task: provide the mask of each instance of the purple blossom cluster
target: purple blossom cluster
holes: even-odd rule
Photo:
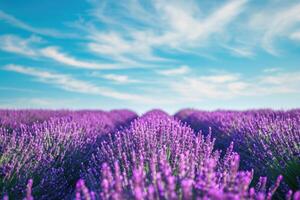
[[[241,112],[235,111],[219,111],[209,112],[187,109],[176,113],[174,117],[188,124],[196,131],[202,131],[203,135],[211,133],[216,139],[216,147],[223,150],[232,140],[235,144],[235,150],[241,155],[241,167],[246,170],[253,169],[257,180],[259,176],[265,176],[274,182],[279,174],[283,175],[283,180],[279,189],[282,197],[289,189],[294,190],[300,190],[300,110],[281,111],[265,110],[253,110]]]

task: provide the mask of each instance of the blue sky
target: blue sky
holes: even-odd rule
[[[186,107],[210,110],[219,109],[234,109],[267,108],[284,109],[300,107],[300,1],[258,1],[236,0],[231,1],[163,0],[100,0],[75,1],[67,0],[62,1],[30,0],[25,1],[3,0],[0,4],[0,107],[4,108],[99,109],[129,108],[141,113],[152,108],[161,108],[171,113]]]

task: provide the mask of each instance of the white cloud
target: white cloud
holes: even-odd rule
[[[287,4],[287,6],[280,5],[280,7],[270,6],[267,9],[263,8],[262,11],[256,11],[251,17],[250,22],[251,23],[247,25],[252,29],[250,31],[255,34],[262,33],[257,37],[261,38],[261,44],[264,49],[269,53],[274,55],[278,55],[279,51],[273,46],[277,38],[288,38],[294,31],[298,27],[300,20],[300,3],[296,3],[294,4]]]
[[[300,41],[300,31],[298,30],[297,32],[293,32],[290,36],[291,39],[294,40]]]
[[[273,67],[271,68],[267,68],[263,70],[263,72],[268,73],[278,72],[282,70],[281,68]]]
[[[136,83],[140,82],[140,81],[132,79],[131,79],[126,75],[109,74],[108,74],[106,74],[102,76],[104,78],[108,80],[114,81],[120,83]]]
[[[139,46],[124,39],[119,34],[112,32],[106,33],[102,33],[97,31],[93,31],[92,33],[91,40],[92,38],[93,42],[89,43],[88,46],[91,50],[102,55],[106,55],[115,57],[116,59],[121,60],[125,59],[122,55],[122,54],[126,54],[128,52],[133,51],[136,53],[140,51],[141,53],[146,51],[145,50],[143,46],[144,45],[139,45]],[[148,48],[147,51],[149,50]]]
[[[36,44],[42,44],[42,39],[38,37],[34,36],[27,38],[22,38],[15,35],[2,35],[0,38],[0,44],[1,42],[0,50],[8,52],[27,56],[31,58],[47,58],[68,66],[85,69],[94,69],[105,70],[133,68],[145,67],[147,66],[128,63],[123,62],[113,63],[104,63],[93,61],[87,61],[76,58],[71,56],[66,53],[62,52],[58,47],[50,46],[42,48],[37,46]]]
[[[181,75],[189,73],[191,69],[190,68],[190,67],[183,65],[185,66],[183,66],[176,68],[169,69],[165,70],[157,70],[156,72],[159,74],[167,76]]]
[[[246,90],[249,86],[249,83],[238,80],[238,81],[228,83],[227,88],[228,86],[228,89],[234,93],[240,93],[238,92]]]
[[[200,79],[192,78],[184,78],[182,81],[178,82],[173,82],[171,86],[171,90],[172,89],[180,96],[184,98],[188,101],[197,101],[202,100],[206,98],[217,98],[222,96],[227,93],[223,93],[221,89],[216,88],[216,86],[208,83],[209,82],[198,80]]]
[[[16,65],[11,64],[4,67],[5,70],[11,71],[36,77],[39,81],[51,84],[55,86],[63,89],[69,91],[80,93],[100,95],[117,99],[125,100],[142,101],[146,101],[147,103],[147,98],[138,95],[118,92],[109,88],[100,87],[89,82],[84,81],[80,80],[74,78],[69,75],[56,73],[47,71],[40,70],[35,68]]]
[[[126,68],[126,66],[123,66],[115,64],[109,64],[111,63],[106,64],[102,64],[94,62],[88,61],[83,61],[70,56],[66,54],[61,52],[58,48],[59,47],[54,47],[50,46],[52,47],[47,47],[40,50],[42,51],[40,51],[43,56],[49,58],[58,62],[66,65],[75,67],[79,68],[92,69],[115,69]]]
[[[287,3],[283,6],[278,1],[268,3],[266,7],[256,7],[251,4],[247,4],[248,0],[230,0],[224,3],[215,3],[209,4],[193,0],[183,1],[152,0],[146,3],[139,0],[125,0],[121,2],[101,1],[88,1],[94,6],[89,12],[94,18],[90,20],[83,17],[71,27],[80,32],[84,49],[102,57],[108,58],[112,63],[105,64],[92,61],[85,61],[68,54],[53,46],[47,47],[42,50],[44,56],[70,66],[92,69],[112,69],[117,68],[147,66],[151,64],[158,66],[162,62],[171,62],[175,60],[168,60],[166,56],[157,53],[156,50],[169,53],[189,53],[199,55],[199,50],[212,47],[211,49],[224,48],[234,55],[244,57],[253,57],[255,48],[259,45],[266,49],[269,53],[278,54],[275,47],[276,38],[285,37],[295,40],[300,39],[298,27],[300,20],[300,3]],[[0,19],[10,24],[36,34],[58,37],[66,35],[56,30],[33,27],[0,10]],[[34,53],[20,48],[19,53],[28,54]],[[11,51],[17,52],[14,45],[10,45]]]
[[[236,81],[240,79],[240,75],[238,74],[218,74],[216,75],[212,75],[200,77],[201,80],[206,81],[213,83],[224,83]]]
[[[119,62],[124,62],[130,64],[137,65],[141,65],[141,62],[144,66],[145,63],[151,61],[156,62],[160,62],[168,60],[154,55],[152,51],[152,43],[151,38],[147,36],[145,32],[138,32],[134,31],[130,32],[129,31],[131,39],[129,40],[124,38],[124,34],[119,33],[115,32],[102,32],[98,30],[93,29],[89,32],[91,41],[87,45],[89,50],[94,53],[101,55]]]
[[[271,74],[261,77],[261,82],[268,84],[286,86],[284,87],[294,88],[296,91],[297,86],[300,86],[300,72],[289,72],[291,73],[284,72],[280,72],[282,73],[277,73]]]
[[[173,91],[177,92],[180,97],[185,98],[189,101],[197,101],[205,99],[226,98],[224,99],[230,98],[234,96],[244,90],[247,85],[244,81],[240,80],[239,75],[237,74],[230,74],[217,74],[197,77],[189,76],[184,77],[182,80],[176,80],[176,82],[171,82],[170,86]]]
[[[95,77],[112,81],[116,83],[122,84],[137,83],[142,83],[143,81],[130,78],[129,76],[122,74],[123,75],[117,74],[105,74],[98,72],[94,71],[89,74],[89,76],[94,77]]]
[[[242,11],[244,4],[248,1],[242,0],[236,1],[230,1],[222,6],[213,11],[212,14],[204,18],[200,18],[197,14],[197,10],[190,7],[188,8],[189,12],[187,12],[187,9],[181,5],[171,4],[166,1],[156,1],[156,8],[158,8],[158,11],[162,13],[162,19],[164,19],[169,26],[168,32],[160,37],[158,41],[166,45],[168,43],[174,46],[180,45],[181,46],[189,45],[193,46],[197,44],[192,42],[198,41],[200,42],[205,39],[206,39],[214,34],[222,32],[227,25],[234,20],[237,15]]]
[[[241,47],[232,46],[224,45],[223,47],[226,49],[230,50],[234,56],[235,55],[241,57],[246,57],[250,58],[254,56],[254,53],[252,49],[248,47],[243,46]]]
[[[206,16],[200,15],[197,3],[192,1],[186,2],[183,5],[176,2],[159,1],[155,0],[150,2],[151,9],[146,9],[140,1],[127,1],[116,6],[118,15],[109,15],[110,11],[109,6],[104,3],[98,4],[91,13],[98,18],[109,27],[114,27],[119,24],[119,28],[108,31],[98,30],[96,25],[88,26],[89,38],[93,41],[88,44],[88,48],[93,52],[108,56],[120,61],[124,60],[134,62],[143,63],[151,61],[157,62],[166,61],[161,57],[156,56],[154,52],[157,47],[163,50],[171,49],[180,51],[185,50],[187,52],[191,49],[202,47],[216,34],[221,34],[228,25],[239,15],[247,1],[243,0],[230,1],[212,11],[210,15]],[[144,25],[140,27],[126,21],[129,18]],[[140,12],[144,15],[136,17],[136,11]],[[155,16],[147,20],[142,16]],[[107,16],[110,16],[109,20]]]
[[[41,38],[34,36],[29,37],[28,39],[24,39],[14,35],[4,35],[0,36],[0,44],[1,42],[0,49],[3,51],[12,52],[10,53],[15,53],[27,56],[36,56],[37,54],[37,53],[33,47],[32,45],[36,43],[40,43],[41,39]]]
[[[19,20],[13,16],[8,14],[3,11],[0,10],[0,20],[2,20],[6,22],[11,25],[24,30],[37,34],[47,36],[62,38],[68,38],[73,37],[76,35],[74,34],[70,34],[62,33],[56,30],[44,28],[37,28],[29,25]]]
[[[89,30],[92,40],[89,44],[89,50],[109,57],[113,57],[118,60],[125,59],[138,62],[138,57],[143,58],[140,62],[145,62],[157,59],[158,56],[154,53],[156,49],[171,52],[190,52],[194,54],[201,49],[212,47],[212,51],[222,46],[232,54],[237,56],[250,58],[254,56],[258,47],[262,47],[271,54],[277,55],[279,51],[274,47],[277,41],[276,38],[289,38],[295,40],[299,40],[299,31],[294,29],[298,28],[299,23],[300,3],[289,2],[284,4],[279,1],[265,3],[261,6],[249,3],[245,0],[228,1],[222,4],[216,3],[201,7],[202,2],[192,1],[160,1],[156,0],[150,1],[145,4],[141,1],[136,0],[128,1],[115,5],[112,10],[108,1],[94,8],[92,12],[100,21],[106,25],[107,29],[97,29],[96,23]],[[150,12],[151,17],[147,18]],[[111,14],[115,11],[115,15]]]
[[[281,35],[281,34],[285,35],[292,28],[296,25],[296,23],[300,22],[300,4],[296,4],[298,5],[294,5],[289,8],[285,10],[280,12],[274,16],[272,16],[272,21],[269,28],[268,29],[264,36],[263,41],[263,45],[266,49],[268,51],[271,53],[275,53],[276,55],[276,51],[274,50],[272,45],[274,38]]]
[[[167,86],[176,93],[174,96],[178,96],[186,100],[187,102],[192,101],[196,102],[200,100],[215,99],[221,98],[222,99],[232,99],[237,97],[248,96],[262,96],[275,94],[300,93],[300,71],[296,72],[292,72],[280,73],[270,72],[267,74],[249,77],[245,77],[240,74],[232,74],[228,73],[224,74],[216,74],[196,77],[192,76],[188,76],[184,77],[180,80],[172,81]]]

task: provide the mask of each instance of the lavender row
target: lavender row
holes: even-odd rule
[[[271,199],[280,183],[283,177],[279,175],[276,181],[270,188],[266,188],[267,178],[261,177],[255,188],[250,186],[253,176],[253,171],[239,171],[240,156],[233,151],[233,143],[228,147],[224,156],[221,156],[221,152],[213,149],[215,140],[209,135],[195,134],[193,130],[188,126],[160,111],[152,111],[134,121],[128,129],[114,134],[110,134],[108,140],[102,142],[97,151],[92,158],[89,165],[82,173],[82,179],[77,182],[76,195],[75,200],[102,199],[134,199],[138,200],[147,199],[182,199],[186,200],[193,199]],[[286,195],[286,199],[300,199],[300,193],[296,192],[294,196],[290,190]]]
[[[295,191],[300,189],[300,110],[281,111],[265,110],[253,110],[241,112],[233,111],[223,111],[207,112],[187,109],[179,112],[174,117],[188,123],[195,131],[202,131],[203,134],[209,134],[210,131],[216,139],[216,146],[223,150],[232,140],[235,144],[235,150],[241,155],[241,165],[243,169],[254,169],[256,176],[266,176],[274,182],[279,174],[283,174],[283,182],[280,188],[282,194],[291,189]]]
[[[109,133],[129,124],[137,115],[130,111],[126,110],[112,111],[111,112],[93,111],[11,111],[1,111],[0,134],[0,194],[7,194],[13,199],[20,199],[23,195],[28,180],[32,179],[34,183],[32,190],[33,194],[40,199],[61,199],[71,195],[77,180],[80,178],[80,170],[90,158],[100,141]]]

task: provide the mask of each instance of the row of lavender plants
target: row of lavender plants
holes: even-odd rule
[[[285,112],[263,111],[235,112],[226,112],[217,114],[192,110],[183,110],[173,117],[159,110],[153,110],[136,119],[136,114],[126,110],[108,112],[90,111],[0,111],[0,137],[1,141],[0,148],[0,191],[5,200],[9,199],[73,199],[80,200],[109,199],[154,199],[216,199],[274,199],[279,198],[300,200],[300,193],[298,185],[293,188],[288,185],[285,170],[264,174],[264,170],[268,171],[271,162],[257,162],[250,156],[258,156],[260,151],[263,156],[287,156],[279,158],[286,162],[286,158],[292,154],[299,158],[299,134],[297,130],[299,111],[291,111],[287,116]],[[279,124],[283,126],[278,133],[284,129],[284,125],[290,128],[295,138],[282,142],[287,139],[279,136],[273,139],[273,135],[265,130],[280,128]],[[266,148],[266,144],[271,145],[273,140],[282,145],[278,149],[281,153],[275,155],[264,151],[259,144]],[[285,151],[291,151],[291,148],[298,148],[287,154],[282,153],[283,144],[291,141],[295,142],[295,146],[291,146]],[[288,169],[295,172],[298,166]],[[278,193],[278,187],[283,189]],[[266,176],[272,177],[268,181]],[[246,132],[252,130],[251,134]],[[258,163],[262,166],[255,166]],[[292,118],[296,120],[286,120]],[[281,123],[276,122],[281,119]]]
[[[126,110],[117,110],[109,112],[95,111],[57,111],[35,110],[24,110],[20,111],[2,110],[0,116],[0,195],[14,199],[20,199],[24,196],[24,192],[28,180],[34,183],[30,189],[32,194],[39,199],[70,199],[77,181],[80,177],[80,170],[84,168],[91,156],[95,151],[98,143],[105,138],[106,134],[117,130],[128,125],[137,115],[133,112]]]
[[[89,199],[134,199],[138,200],[147,199],[182,199],[186,200],[193,199],[271,199],[280,183],[283,177],[279,175],[275,183],[270,187],[266,189],[266,178],[261,178],[255,188],[250,186],[253,176],[253,171],[239,171],[240,156],[233,149],[233,143],[228,147],[223,157],[220,151],[214,149],[214,140],[209,133],[207,136],[201,134],[197,134],[188,126],[160,111],[151,111],[135,121],[131,125],[128,129],[114,134],[110,134],[108,140],[103,141],[91,160],[88,168],[83,172],[82,179],[77,183],[76,196],[76,200]],[[287,195],[287,199],[291,199],[292,195],[298,200],[300,197],[299,191],[293,195],[290,190]]]
[[[216,140],[216,147],[220,149],[225,149],[228,144],[233,141],[235,145],[233,149],[241,155],[241,168],[247,170],[254,169],[256,180],[261,176],[267,177],[273,183],[279,175],[283,175],[283,180],[279,190],[277,198],[282,198],[287,191],[291,190],[295,191],[300,189],[300,110],[281,111],[265,110],[252,110],[240,112],[236,111],[218,111],[210,112],[187,109],[176,113],[174,117],[188,124],[196,131],[200,131],[205,135],[212,133]]]

